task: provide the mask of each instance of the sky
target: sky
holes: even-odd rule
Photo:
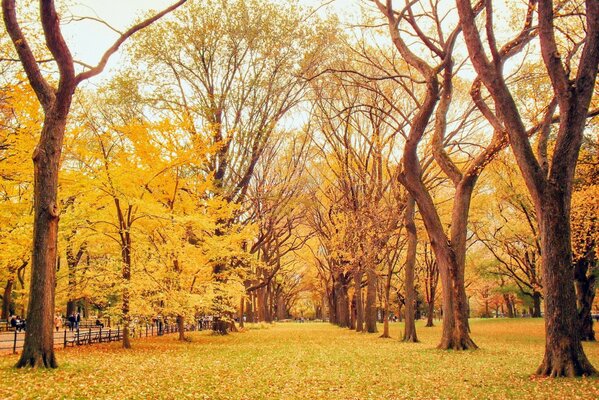
[[[74,16],[90,16],[102,19],[118,30],[123,31],[132,25],[136,18],[152,10],[162,10],[175,2],[175,0],[74,0],[73,6],[68,8]],[[70,22],[63,24],[63,33],[76,59],[91,65],[96,65],[103,53],[117,39],[117,34],[98,22],[87,20],[82,21]],[[316,7],[327,2],[327,9],[335,13],[342,14],[346,13],[355,14],[359,12],[360,0],[298,0],[300,4],[312,7]],[[108,70],[122,61],[120,54],[115,54],[108,66]],[[68,15],[62,15],[63,22],[68,21]],[[200,0],[187,0],[191,1],[202,1]]]

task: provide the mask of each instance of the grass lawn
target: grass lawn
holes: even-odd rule
[[[0,399],[58,399],[62,398],[125,399],[400,399],[408,398],[495,399],[599,399],[599,378],[567,379],[539,379],[530,376],[541,361],[543,350],[543,322],[539,320],[519,320],[472,320],[473,339],[482,349],[468,352],[452,352],[436,350],[435,346],[440,338],[440,327],[426,328],[418,323],[419,344],[405,344],[398,341],[401,324],[392,324],[392,339],[380,339],[376,334],[360,334],[323,323],[280,323],[264,329],[250,329],[246,332],[220,337],[204,332],[191,334],[192,342],[178,343],[175,335],[133,341],[133,350],[122,350],[119,342],[57,351],[60,369],[48,371],[12,369],[16,356],[0,356]],[[585,351],[593,364],[599,368],[599,343],[585,344]]]

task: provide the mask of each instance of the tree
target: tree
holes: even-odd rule
[[[597,258],[597,244],[599,240],[599,222],[597,218],[599,214],[599,186],[596,182],[598,177],[597,164],[599,157],[599,144],[596,138],[591,136],[586,142],[581,152],[573,194],[571,219],[572,227],[572,242],[575,286],[578,316],[580,326],[581,340],[595,341],[595,334],[593,329],[592,308],[595,297],[597,282],[599,275],[599,264]]]
[[[579,13],[584,12],[584,26],[576,31],[585,33],[583,38],[575,38],[564,51],[558,47],[557,37],[560,28],[555,17],[561,11],[554,8],[553,0],[541,1],[538,6],[538,28],[541,53],[546,70],[550,78],[555,99],[549,107],[545,124],[548,128],[541,131],[542,136],[536,156],[520,112],[503,75],[503,68],[494,31],[492,2],[486,2],[485,28],[488,51],[484,47],[470,0],[457,0],[459,17],[470,59],[479,77],[489,92],[495,104],[496,115],[488,115],[491,123],[499,121],[507,133],[518,165],[534,203],[541,237],[543,280],[545,296],[545,322],[546,338],[544,359],[537,371],[539,375],[555,377],[589,375],[597,372],[588,360],[581,345],[573,279],[570,214],[573,180],[584,129],[594,88],[599,62],[599,1],[586,0],[584,11],[582,5],[571,4]],[[553,152],[549,160],[547,149],[547,139],[555,105],[559,107],[558,129]],[[530,0],[526,14],[535,9],[536,1]]]
[[[98,65],[77,74],[71,52],[62,35],[60,25],[60,19],[53,0],[40,0],[40,20],[47,46],[58,68],[59,79],[56,87],[45,77],[39,67],[39,60],[33,52],[18,22],[15,0],[2,0],[2,7],[4,24],[18,55],[21,64],[44,112],[44,122],[39,141],[33,153],[34,173],[34,226],[30,299],[27,317],[28,324],[23,351],[16,367],[38,367],[53,368],[57,367],[53,345],[53,322],[55,291],[55,271],[57,251],[56,246],[60,211],[57,196],[59,167],[65,130],[74,92],[81,82],[102,72],[109,59],[127,38],[183,4],[187,0],[181,0],[163,11],[137,24],[122,34],[104,54]]]

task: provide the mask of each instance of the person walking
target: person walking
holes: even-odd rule
[[[60,314],[56,314],[54,318],[54,323],[56,331],[57,332],[59,331],[62,326],[62,316],[61,318]]]
[[[81,317],[79,312],[77,312],[76,317],[76,322],[75,326],[77,330],[79,329],[80,321],[81,321]]]
[[[72,313],[68,318],[70,331],[73,331],[74,327],[75,329],[76,321],[76,317],[74,313]]]

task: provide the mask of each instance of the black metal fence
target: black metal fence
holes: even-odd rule
[[[103,327],[72,330],[66,329],[54,333],[53,341],[55,348],[73,346],[119,341],[123,339],[123,329],[119,326],[116,328],[101,328]],[[161,336],[167,334],[177,333],[179,330],[177,324],[173,324],[158,326],[148,324],[144,326],[135,326],[131,328],[129,334],[131,338],[139,338],[155,336]],[[0,354],[6,354],[10,352],[16,353],[22,349],[24,344],[25,332],[15,330],[0,334]],[[185,331],[208,329],[207,323],[196,326],[187,326]]]

